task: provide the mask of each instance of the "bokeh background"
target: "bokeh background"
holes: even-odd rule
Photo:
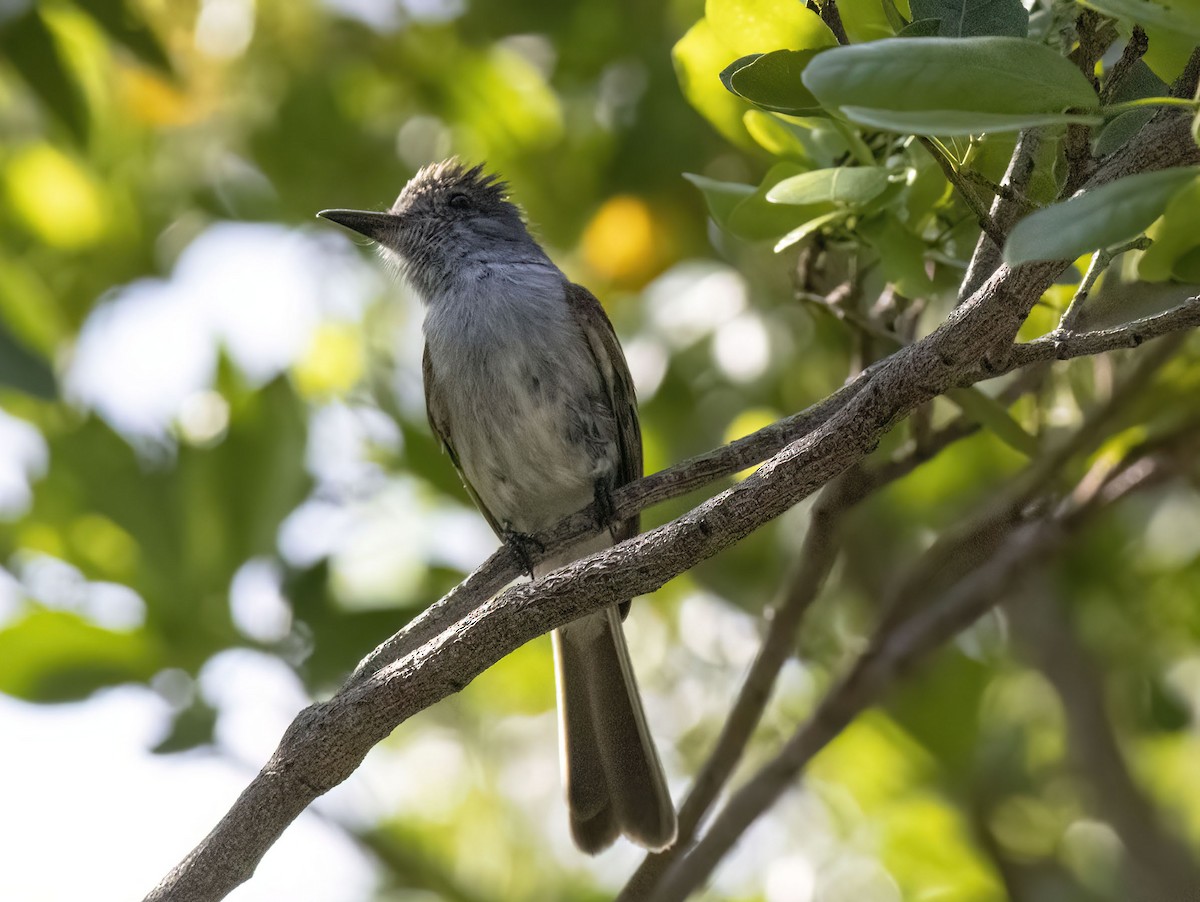
[[[385,208],[418,166],[454,153],[502,172],[557,263],[601,297],[622,337],[639,393],[649,472],[720,444],[824,397],[856,366],[846,327],[795,302],[788,256],[717,230],[685,173],[754,184],[774,160],[738,126],[744,111],[715,78],[732,56],[709,43],[673,64],[672,48],[705,13],[701,0],[504,0],[6,0],[0,17],[0,899],[124,901],[144,894],[216,822],[308,700],[328,696],[361,656],[461,579],[496,546],[427,431],[420,379],[420,308],[363,244],[313,217],[323,207]],[[1082,899],[1108,899],[1120,845],[1067,756],[1062,700],[995,614],[842,736],[718,871],[710,897],[781,902],[1005,899],[1001,863],[1044,870]],[[625,844],[592,861],[571,847],[560,797],[549,642],[541,638],[399,730],[286,834],[235,900],[603,899],[612,895],[641,857]],[[1055,575],[1113,699],[1114,721],[1138,779],[1176,832],[1200,843],[1198,593],[1200,509],[1193,489],[1176,486],[1081,541]],[[761,613],[784,582],[805,528],[805,507],[635,605],[627,634],[675,795],[702,761],[761,635]],[[1020,455],[985,431],[883,493],[855,514],[844,565],[814,612],[749,759],[763,761],[862,642],[885,576],[1020,464]],[[1050,425],[1071,423],[1109,370],[1084,363],[1040,407]],[[687,508],[692,497],[648,511],[643,522],[657,525]],[[729,124],[722,136],[687,100]]]

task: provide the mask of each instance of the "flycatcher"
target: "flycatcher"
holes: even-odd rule
[[[424,383],[429,421],[478,507],[499,537],[515,544],[596,500],[599,511],[611,510],[611,490],[642,475],[642,445],[633,385],[615,333],[598,300],[585,288],[569,281],[531,236],[518,208],[506,198],[506,185],[480,167],[468,168],[452,160],[425,167],[408,183],[388,212],[325,210],[319,215],[377,241],[385,256],[395,260],[425,305]],[[622,628],[629,601],[570,623],[553,633],[563,770],[573,838],[581,850],[595,855],[622,834],[648,849],[667,848],[676,837],[676,816],[642,706]],[[636,516],[534,568],[535,577],[638,532]]]

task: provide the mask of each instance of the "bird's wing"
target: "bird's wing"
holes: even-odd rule
[[[626,484],[640,478],[643,474],[642,443],[635,391],[625,358],[611,323],[600,303],[588,289],[577,284],[567,283],[566,299],[574,317],[586,339],[603,381],[610,406],[617,424],[620,459],[615,477],[614,487]],[[639,517],[635,516],[627,520],[614,530],[617,539],[625,539],[637,534],[639,526]]]
[[[450,438],[450,433],[444,399],[440,392],[431,361],[428,345],[426,344],[423,355],[423,377],[428,419],[433,433],[446,451],[459,475],[464,487],[474,503],[498,537],[504,538],[505,532],[496,519],[488,510],[468,480]]]

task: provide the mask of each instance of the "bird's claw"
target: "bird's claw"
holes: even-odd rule
[[[534,574],[534,557],[545,554],[545,545],[532,535],[509,530],[503,534],[503,542],[516,557],[522,568],[532,578]]]
[[[615,516],[615,507],[610,480],[604,479],[597,479],[594,485],[594,504],[597,526],[603,529],[611,526]]]

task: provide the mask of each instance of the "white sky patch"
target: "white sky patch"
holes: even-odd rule
[[[337,596],[351,606],[391,600],[416,591],[428,567],[441,565],[465,571],[475,568],[499,543],[477,512],[445,503],[444,498],[430,491],[419,481],[402,476],[391,480],[371,497],[356,503],[349,530],[333,538],[334,545],[328,549]],[[286,557],[291,553],[288,541],[293,535],[285,521],[279,544]]]
[[[17,518],[27,511],[32,501],[32,483],[45,474],[49,455],[47,444],[38,429],[31,424],[0,410],[0,521]]]
[[[253,0],[203,0],[194,29],[194,41],[196,48],[206,55],[221,59],[230,59],[238,57],[247,49],[253,36],[255,21],[255,6]]]
[[[218,411],[202,402],[215,376],[218,353],[222,347],[251,384],[265,383],[302,357],[322,316],[353,320],[379,291],[380,281],[344,236],[311,234],[268,224],[218,223],[200,235],[182,252],[170,280],[141,280],[118,290],[92,313],[83,327],[64,383],[70,400],[95,410],[117,429],[130,436],[162,437],[175,419],[186,414],[188,429],[210,432],[220,427]]]
[[[743,277],[734,270],[721,264],[695,261],[680,264],[653,281],[644,291],[644,304],[656,332],[671,346],[677,348],[685,347],[705,337],[743,311],[748,304],[748,289]]]
[[[290,604],[282,593],[282,576],[279,566],[274,561],[258,558],[244,563],[234,575],[230,590],[231,615],[235,625],[242,634],[253,640],[264,643],[277,642],[287,637],[292,627],[292,612]]]
[[[372,489],[384,479],[384,468],[373,458],[375,450],[395,453],[402,445],[402,436],[396,422],[378,409],[332,402],[316,410],[310,415],[306,459],[307,469],[324,486],[343,490],[361,492]]]
[[[125,902],[143,897],[218,821],[252,777],[251,771],[208,753],[159,756],[146,751],[166,730],[169,706],[149,689],[125,687],[100,693],[85,703],[38,707],[0,695],[0,735],[4,735],[4,767],[0,769],[0,798],[4,798],[4,815],[0,820],[0,848],[4,849],[4,865],[0,870],[0,899],[46,902]],[[282,899],[302,899],[306,902],[366,902],[373,897],[377,882],[370,860],[339,829],[311,814],[303,814],[280,838],[249,881],[229,895],[230,902],[277,902]]]
[[[765,374],[770,361],[770,338],[765,325],[758,315],[751,313],[743,313],[720,327],[715,333],[713,339],[713,352],[717,364],[725,375],[734,382],[748,383]]]
[[[624,352],[639,400],[645,401],[653,397],[659,388],[666,373],[669,361],[667,350],[660,339],[638,335],[624,344]]]

